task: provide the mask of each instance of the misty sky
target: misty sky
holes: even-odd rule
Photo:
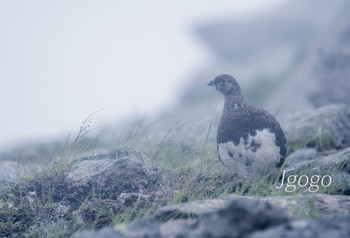
[[[0,0],[0,149],[13,142],[32,138],[36,139],[59,134],[66,134],[73,129],[77,129],[86,116],[95,111],[104,109],[93,117],[98,122],[117,120],[137,113],[152,112],[174,103],[181,87],[196,69],[211,63],[211,53],[193,33],[193,27],[197,24],[219,19],[228,19],[248,17],[263,13],[276,7],[286,1],[276,0],[219,1],[179,0],[170,2],[158,0],[140,1],[131,0],[127,1],[112,0],[108,1],[69,0],[54,1]]]

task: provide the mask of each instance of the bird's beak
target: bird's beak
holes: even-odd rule
[[[209,82],[207,86],[214,86],[214,82],[212,81],[210,82]]]

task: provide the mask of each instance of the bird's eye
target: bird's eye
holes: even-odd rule
[[[218,80],[217,83],[218,87],[219,86],[223,83],[223,80]]]

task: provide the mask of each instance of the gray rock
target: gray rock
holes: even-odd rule
[[[158,182],[161,176],[160,171],[151,166],[147,157],[136,151],[125,150],[124,148],[121,150],[116,149],[111,153],[106,153],[84,158],[73,163],[70,168],[65,174],[64,181],[67,185],[69,191],[75,196],[83,201],[88,198],[91,191],[97,192],[102,199],[117,199],[121,205],[125,204],[130,205],[135,202],[147,200],[153,192],[157,190]],[[122,200],[123,194],[125,195]]]
[[[287,167],[300,162],[313,160],[317,158],[318,154],[318,152],[313,148],[304,148],[299,150],[298,150],[288,156],[284,164],[284,166],[286,166]]]
[[[336,174],[342,172],[349,174],[350,170],[350,147],[337,153],[332,154],[322,158],[322,157],[315,160],[306,161],[294,164],[294,165],[287,169],[287,172],[291,172],[295,173],[304,172],[308,175],[317,174],[323,173],[321,174]]]
[[[178,219],[174,220],[170,220],[167,222],[159,225],[160,232],[162,236],[162,237],[169,238],[174,238],[178,235],[180,231],[184,230],[186,228],[190,227],[195,221],[195,219]]]
[[[253,200],[257,200],[267,202],[284,210],[289,216],[306,217],[311,217],[324,218],[331,219],[339,215],[343,214],[345,215],[350,213],[349,209],[350,205],[350,197],[341,195],[315,194],[309,193],[309,194],[294,196],[274,196],[258,198],[258,197],[245,196],[245,198]],[[225,195],[225,199],[230,200],[235,200],[241,197],[230,193],[230,195]]]
[[[349,215],[350,213],[349,209],[350,205],[350,197],[348,196],[337,195],[319,194],[307,194],[309,195],[289,196],[283,196],[262,198],[261,200],[269,202],[281,208],[285,211],[292,216],[312,217],[319,218],[328,219],[332,219],[340,215]]]
[[[72,235],[71,238],[126,238],[120,232],[112,228],[103,228],[104,229],[102,229],[98,231],[91,230],[93,231],[87,231],[77,232]]]
[[[350,215],[343,216],[337,217],[332,220],[324,220],[316,219],[318,220],[302,219],[297,219],[289,223],[291,224],[285,224],[277,227],[273,227],[267,230],[254,232],[249,238],[278,238],[282,237],[289,238],[312,238],[316,237],[323,238],[330,238],[328,237],[337,238],[350,237],[350,227],[349,225]]]
[[[223,208],[225,204],[225,200],[221,199],[211,199],[209,200],[201,200],[187,203],[183,203],[176,205],[172,205],[163,207],[158,209],[154,214],[157,221],[164,222],[175,219],[180,219],[195,218],[203,214],[215,211],[219,208]]]
[[[137,209],[145,209],[150,208],[156,205],[156,201],[162,204],[164,195],[157,193],[161,182],[161,172],[150,165],[147,157],[138,152],[126,147],[122,147],[111,152],[99,154],[76,161],[69,170],[65,173],[64,180],[67,186],[67,192],[76,200],[84,201],[77,206],[74,214],[82,224],[88,224],[93,223],[96,229],[102,228],[111,224],[116,215],[123,216],[122,213],[130,211],[130,207]],[[142,237],[136,234],[131,236],[131,231],[135,231],[136,228],[129,228],[123,232],[106,229],[101,231],[76,234],[76,237]],[[156,237],[153,232],[149,237]],[[101,214],[101,210],[109,211]],[[125,235],[126,231],[129,233]]]
[[[285,132],[289,146],[293,148],[298,148],[311,147],[321,151],[332,149],[338,149],[345,148],[350,146],[350,105],[345,105],[341,104],[339,105],[329,105],[307,113],[300,113],[289,117],[289,121],[285,127]]]
[[[110,228],[105,228],[99,231],[92,231],[76,233],[73,238],[86,237],[103,237],[107,238],[112,237],[132,238],[139,237],[165,237],[169,238],[206,237],[284,237],[280,234],[286,233],[288,237],[318,237],[323,234],[323,230],[329,226],[330,230],[324,233],[328,235],[335,234],[334,238],[346,234],[350,229],[345,225],[350,216],[350,198],[347,196],[334,196],[323,194],[291,196],[263,197],[265,198],[252,197],[231,194],[225,195],[218,199],[204,200],[163,207],[148,218],[143,218],[117,230]],[[310,217],[315,217],[315,219],[310,219]]]
[[[306,161],[294,164],[285,170],[290,173],[300,174],[300,172],[306,173],[306,175],[319,174],[329,174],[333,175],[342,172],[349,174],[350,168],[350,148],[348,148],[335,154],[329,155],[325,157],[314,160]]]
[[[231,194],[229,195],[223,195],[218,199],[214,199],[198,201],[163,207],[157,210],[157,212],[153,215],[160,224],[160,229],[163,237],[176,237],[178,233],[191,227],[200,220],[197,220],[202,216],[209,213],[215,213],[221,209],[225,209],[226,204],[228,203],[240,200],[254,201],[272,204],[275,207],[281,208],[285,212],[291,217],[297,216],[308,217],[314,217],[328,219],[332,219],[340,215],[345,215],[349,214],[350,201],[350,197],[346,196],[341,196],[321,194],[311,194],[295,196],[274,196],[261,198]]]
[[[160,232],[159,227],[156,222],[152,219],[142,219],[132,223],[121,229],[117,230],[110,228],[104,228],[100,230],[96,231],[88,231],[78,232],[71,236],[73,238],[96,238],[94,237],[103,238],[160,238],[162,237]]]
[[[270,225],[267,230],[274,230],[278,227],[288,227],[288,217],[292,218],[293,223],[295,228],[304,222],[307,224],[312,223],[312,219],[298,218],[299,217],[316,217],[327,221],[331,221],[340,215],[345,216],[349,216],[350,198],[347,196],[341,196],[322,194],[313,194],[294,196],[274,196],[261,198],[231,194],[221,196],[221,198],[208,200],[198,201],[160,208],[154,215],[159,222],[165,222],[160,224],[160,230],[163,237],[234,237],[238,236],[242,237],[246,234],[261,229],[259,219],[265,219]],[[273,216],[275,210],[269,214],[269,204],[273,204],[273,207],[279,211],[283,210],[280,215],[280,220]],[[276,223],[281,222],[282,226],[275,226],[274,219],[277,219]],[[239,206],[235,208],[232,204]],[[239,212],[234,209],[241,209]],[[253,215],[255,218],[248,218]],[[284,216],[285,212],[289,215]],[[231,232],[230,229],[236,229]],[[251,206],[255,206],[254,210]]]
[[[164,222],[175,219],[185,219],[196,218],[203,214],[212,212],[223,208],[230,201],[234,201],[242,199],[261,201],[270,203],[278,207],[282,208],[285,212],[291,216],[316,216],[320,218],[331,218],[340,214],[345,214],[350,212],[347,208],[350,207],[350,196],[321,194],[314,194],[310,193],[305,195],[291,196],[286,195],[284,196],[256,197],[250,196],[242,196],[234,194],[223,194],[217,199],[212,199],[202,200],[163,207],[158,209],[153,216],[155,216],[157,221]]]
[[[137,180],[137,178],[143,178],[151,175],[156,172],[154,172],[151,167],[139,160],[136,156],[130,157],[124,157],[117,160],[113,159],[83,160],[72,167],[66,174],[66,182],[72,187],[83,187],[90,186],[92,183],[98,187],[103,187],[107,185],[108,181],[114,178],[117,180],[124,180],[130,178]]]
[[[175,237],[180,238],[191,237],[193,238],[198,237],[243,237],[257,230],[263,230],[278,225],[288,223],[288,216],[281,209],[277,208],[266,202],[262,202],[254,200],[242,199],[238,199],[233,201],[232,201],[225,207],[209,213],[204,214],[198,217],[197,220],[178,235]]]
[[[350,148],[349,148],[335,154],[330,155],[323,158],[319,158],[315,160],[308,161],[297,163],[286,168],[286,177],[292,175],[306,175],[310,178],[315,175],[319,175],[322,177],[329,175],[331,178],[331,185],[327,188],[327,192],[349,195],[350,193]]]
[[[134,222],[133,222],[126,227],[126,229],[122,229],[121,232],[127,237],[133,238],[144,237],[149,237],[160,238],[162,237],[160,231],[158,224],[156,223],[154,218],[145,218],[147,219],[142,219],[138,221]]]

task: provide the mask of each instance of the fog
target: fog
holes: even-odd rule
[[[193,28],[196,24],[218,19],[247,18],[265,13],[287,2],[278,0],[222,1],[181,1],[166,2],[158,0],[142,1],[88,1],[84,0],[74,1],[0,1],[0,106],[1,110],[0,123],[0,149],[19,141],[30,141],[51,136],[66,134],[78,128],[81,122],[91,113],[99,111],[94,117],[96,123],[117,121],[143,112],[152,113],[177,103],[177,96],[185,82],[198,68],[210,64],[213,54],[193,33]]]

